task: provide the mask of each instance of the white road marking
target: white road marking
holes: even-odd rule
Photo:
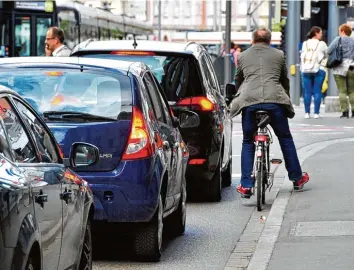
[[[354,127],[343,127],[346,129],[354,129]]]
[[[308,134],[315,135],[331,135],[344,134],[344,132],[312,132]]]
[[[241,177],[241,174],[232,174],[232,177],[235,178]]]

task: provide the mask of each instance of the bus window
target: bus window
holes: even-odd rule
[[[9,20],[5,18],[8,17],[5,15],[4,17],[1,13],[0,15],[0,57],[10,56],[9,55],[9,43],[10,45],[9,38],[10,34],[9,33]]]
[[[31,37],[30,28],[30,17],[16,17],[15,20],[15,43],[16,49],[15,56],[30,56],[30,35]]]
[[[46,55],[45,54],[45,42],[46,34],[48,29],[51,25],[51,18],[37,17],[36,20],[37,35],[36,37],[37,55],[40,56]]]
[[[74,11],[68,10],[60,10],[58,14],[58,18],[59,26],[64,32],[65,39],[64,43],[68,48],[73,49],[75,45],[79,44],[79,34],[78,29],[79,31],[77,24],[78,24],[76,20]]]

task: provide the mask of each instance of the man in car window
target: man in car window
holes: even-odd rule
[[[51,54],[52,56],[57,57],[65,57],[70,56],[71,51],[68,47],[64,45],[64,33],[62,29],[58,27],[50,27],[47,32],[46,37],[45,46],[46,50],[46,54],[47,56]]]
[[[231,104],[231,115],[235,116],[242,112],[242,119],[243,139],[241,163],[242,167],[241,185],[236,190],[245,198],[250,198],[254,184],[254,180],[252,176],[255,150],[254,136],[258,128],[255,119],[255,113],[259,110],[267,111],[271,120],[270,124],[279,140],[289,178],[293,183],[295,190],[300,190],[309,181],[309,177],[307,173],[302,173],[294,142],[289,127],[288,118],[293,118],[295,114],[289,95],[289,81],[283,52],[274,48],[270,47],[271,39],[271,32],[265,28],[260,28],[253,32],[252,47],[238,55],[238,66],[235,78],[236,89],[238,92]]]

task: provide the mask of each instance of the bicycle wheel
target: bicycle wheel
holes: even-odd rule
[[[263,182],[264,167],[263,162],[264,157],[262,156],[257,158],[257,164],[258,164],[256,173],[257,189],[257,210],[260,211],[262,210],[262,190],[264,185]]]
[[[263,171],[262,188],[262,199],[261,197],[262,204],[265,204],[265,194],[268,184],[268,177],[270,169],[269,151],[269,146],[267,146],[266,152],[266,156],[263,160]]]

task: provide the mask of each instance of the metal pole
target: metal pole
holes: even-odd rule
[[[296,57],[295,61],[296,67],[295,86],[294,90],[291,94],[293,98],[293,103],[297,106],[301,105],[300,104],[301,83],[301,76],[299,67],[300,61],[299,43],[301,42],[300,35],[301,37],[301,23],[300,19],[301,13],[301,2],[299,1],[295,1],[296,9],[295,7],[296,12],[295,31],[295,36],[296,52],[295,50]]]
[[[328,2],[328,44],[330,44],[338,34],[339,20],[339,10],[337,6],[336,5],[336,1],[332,0]],[[338,90],[331,69],[328,69],[328,95],[326,96],[338,96]]]
[[[249,32],[251,31],[251,22],[252,18],[251,17],[252,15],[250,14],[251,10],[251,8],[252,0],[247,0],[247,24],[246,28],[247,27],[246,31]]]
[[[269,16],[268,27],[271,32],[272,30],[272,22],[274,15],[274,4],[272,0],[269,0]]]
[[[298,45],[296,42],[296,34],[295,27],[298,22],[299,24],[299,16],[296,15],[297,10],[296,5],[297,1],[288,1],[287,23],[286,26],[286,40],[287,64],[290,82],[290,95],[292,103],[295,104],[296,100],[296,80],[295,76],[291,75],[290,70],[292,65],[294,65],[297,63],[298,49]]]
[[[225,35],[225,47],[224,66],[224,83],[226,86],[226,84],[231,82],[231,56],[230,52],[231,40],[231,0],[226,0],[226,25],[225,30],[226,28]]]
[[[161,0],[158,0],[158,38],[160,42],[162,40],[161,35],[161,16],[162,18],[161,9]]]

